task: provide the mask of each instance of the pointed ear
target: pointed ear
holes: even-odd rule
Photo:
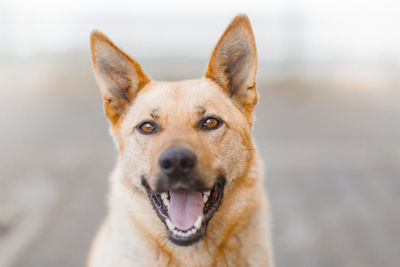
[[[98,31],[94,30],[91,34],[91,52],[93,67],[96,79],[97,82],[103,95],[105,112],[112,125],[116,125],[119,120],[135,97],[140,89],[144,87],[150,80],[143,71],[138,63],[131,59],[127,54],[122,51],[105,35]]]
[[[215,82],[232,97],[235,103],[246,112],[251,112],[257,102],[257,94],[255,84],[256,79],[257,61],[255,41],[249,20],[246,15],[242,14],[237,16],[232,20],[215,47],[210,60],[205,76]]]

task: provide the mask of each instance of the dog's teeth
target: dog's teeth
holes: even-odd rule
[[[194,224],[194,226],[196,229],[200,229],[203,218],[203,216],[199,216]]]
[[[207,202],[209,197],[211,193],[210,189],[209,191],[204,192],[203,195],[203,202],[206,203]]]
[[[161,198],[164,204],[164,205],[168,207],[169,206],[169,202],[170,202],[168,198],[169,196],[170,195],[166,192],[162,192],[164,193],[161,193]]]
[[[174,226],[172,222],[171,222],[169,218],[167,218],[166,221],[167,226],[170,231],[173,231],[175,227]]]
[[[203,218],[203,216],[199,216],[194,225],[193,228],[189,229],[190,230],[184,231],[178,230],[170,220],[170,219],[167,218],[166,221],[167,226],[170,231],[176,236],[183,237],[188,237],[194,234],[200,229]]]
[[[170,231],[172,231],[174,235],[182,237],[187,237],[192,235],[197,232],[197,229],[196,228],[192,228],[192,229],[185,232],[175,229]],[[168,225],[168,220],[167,223]]]
[[[169,203],[169,199],[168,198],[164,198],[162,199],[165,206],[168,207],[170,202]]]

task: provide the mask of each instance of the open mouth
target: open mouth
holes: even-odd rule
[[[219,178],[212,188],[203,192],[185,189],[173,189],[159,194],[151,190],[146,180],[142,178],[142,185],[145,187],[152,204],[158,215],[167,228],[168,234],[168,239],[176,245],[185,246],[191,245],[202,239],[205,235],[208,223],[218,208],[222,200],[225,182],[225,178]]]

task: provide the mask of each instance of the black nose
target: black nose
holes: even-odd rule
[[[186,148],[182,147],[171,147],[163,152],[159,159],[159,165],[162,172],[172,178],[181,178],[181,176],[184,176],[191,172],[195,165],[197,160],[195,154],[190,150]]]

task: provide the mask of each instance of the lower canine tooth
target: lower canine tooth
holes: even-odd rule
[[[203,217],[204,216],[199,216],[194,224],[194,226],[196,229],[200,229]]]
[[[174,226],[172,222],[171,223],[170,219],[167,218],[166,221],[167,226],[170,231],[173,231],[174,230]]]
[[[162,194],[161,192],[161,197],[163,200],[168,198],[168,193],[164,192]]]

